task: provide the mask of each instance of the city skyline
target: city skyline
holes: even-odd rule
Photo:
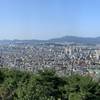
[[[99,30],[100,23],[100,19],[99,21],[100,15],[100,6],[99,8],[100,1],[98,0],[54,0],[10,0],[0,0],[0,40],[5,39],[34,39],[45,40],[59,37],[68,36],[88,37],[99,37],[100,35],[100,28]]]

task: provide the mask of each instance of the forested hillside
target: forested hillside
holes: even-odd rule
[[[34,74],[30,72],[24,72],[6,69],[0,69],[0,100],[100,100],[100,86],[99,82],[94,81],[93,79],[87,76],[85,76],[73,75],[68,77],[68,76],[63,77],[65,76],[60,77],[52,70],[48,70],[40,71],[36,74]]]

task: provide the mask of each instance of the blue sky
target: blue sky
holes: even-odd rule
[[[0,39],[47,39],[64,36],[67,35],[79,36],[86,37],[95,37],[100,36],[100,0],[0,0]]]

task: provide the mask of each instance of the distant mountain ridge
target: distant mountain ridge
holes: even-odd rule
[[[100,44],[100,37],[93,38],[89,37],[83,37],[69,36],[64,36],[64,37],[52,39],[49,41],[56,42],[72,42],[77,43],[90,44]]]
[[[53,43],[57,42],[60,43],[68,43],[66,42],[70,43],[73,42],[71,43],[76,43],[89,44],[100,44],[100,37],[93,38],[89,37],[83,37],[69,36],[63,36],[65,37],[51,39],[47,40],[34,40],[36,39],[30,40],[0,40],[0,44],[20,44],[18,43],[22,44],[20,43],[24,44],[22,43],[27,44],[32,44],[37,43],[35,44],[42,43],[48,43],[46,42]]]

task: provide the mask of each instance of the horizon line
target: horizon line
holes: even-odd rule
[[[30,39],[15,39],[17,38],[13,39],[5,39],[7,38],[3,39],[0,39],[0,41],[19,41],[24,40],[28,41],[28,40],[41,41],[46,41],[56,39],[67,37],[71,37],[80,38],[93,38],[91,39],[99,38],[100,36],[96,36],[95,38],[95,36],[91,37],[87,36],[81,36],[69,35],[64,35],[66,36],[56,37],[48,39],[34,39],[36,38]]]

